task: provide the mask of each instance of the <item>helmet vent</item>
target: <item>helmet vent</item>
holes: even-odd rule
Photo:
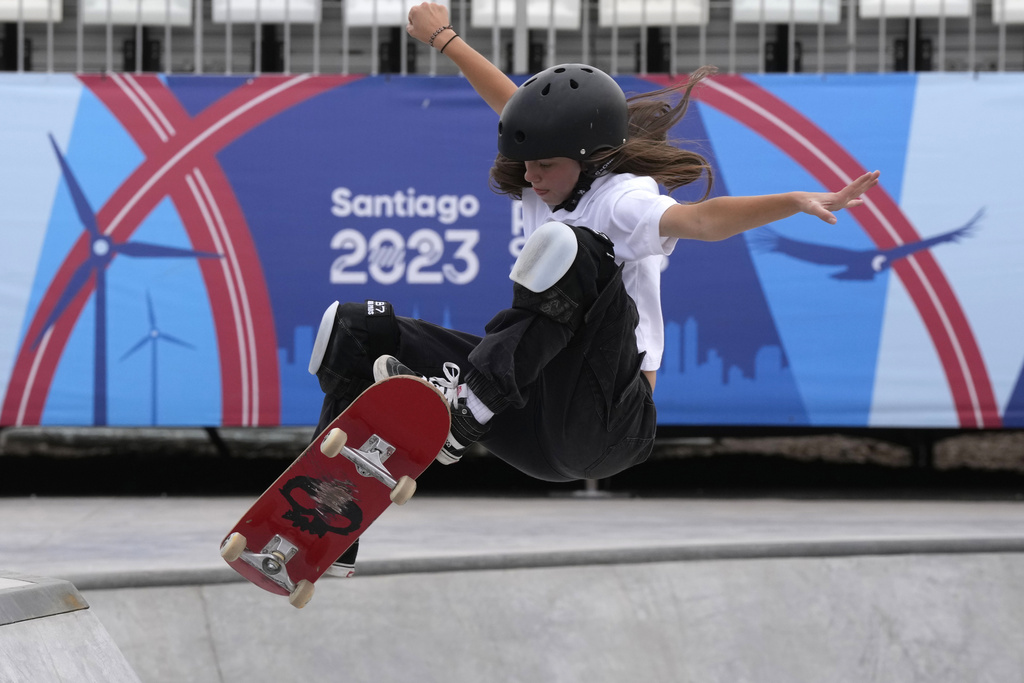
[[[544,87],[541,94],[544,96],[548,95],[550,91],[550,83],[544,85]]]
[[[571,88],[574,89],[578,89],[579,85],[577,81],[573,79],[570,79],[569,83]]]
[[[519,130],[520,131],[516,131],[514,138],[517,143],[523,143],[526,139],[526,135],[523,131]]]

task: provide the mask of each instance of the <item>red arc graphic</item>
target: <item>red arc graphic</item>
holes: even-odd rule
[[[360,77],[264,77],[253,79],[221,98],[195,117],[191,118],[159,77],[113,74],[79,77],[108,108],[136,141],[146,158],[96,213],[100,231],[117,242],[126,242],[157,204],[167,196],[173,200],[194,249],[221,253],[224,258],[198,262],[209,296],[217,338],[221,369],[222,425],[276,425],[280,419],[280,390],[276,337],[269,297],[256,250],[235,194],[214,155],[239,137],[292,106]],[[93,282],[83,288],[49,330],[42,329],[70,278],[88,256],[89,240],[84,234],[74,244],[49,285],[33,317],[15,362],[0,415],[0,425],[39,424],[52,380],[70,336],[94,288]],[[38,346],[31,343],[45,332]]]
[[[961,428],[993,428],[1001,426],[1001,419],[988,372],[971,327],[947,278],[930,252],[923,250],[895,263],[893,268],[920,314],[936,349],[948,382]],[[785,102],[746,78],[736,75],[721,75],[708,80],[697,92],[698,100],[720,111],[753,130],[793,159],[827,188],[840,188],[867,171],[856,159],[815,124]],[[887,249],[921,240],[919,234],[891,197],[879,186],[868,192],[863,206],[851,210],[851,214],[880,249]],[[673,79],[653,76],[647,79],[663,87],[673,84]]]

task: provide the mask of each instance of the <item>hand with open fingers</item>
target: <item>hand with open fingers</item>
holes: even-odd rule
[[[880,172],[876,170],[865,174],[854,180],[840,191],[832,193],[807,193],[803,199],[802,211],[820,218],[830,224],[835,224],[838,220],[834,213],[842,209],[855,207],[863,204],[862,195],[878,183]]]
[[[442,5],[435,3],[424,2],[409,8],[407,32],[413,37],[422,42],[428,44],[437,30],[449,25],[449,16],[448,9]]]

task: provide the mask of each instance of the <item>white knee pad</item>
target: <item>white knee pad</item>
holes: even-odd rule
[[[555,284],[569,271],[577,256],[578,244],[574,230],[564,223],[553,221],[544,224],[528,238],[510,273],[510,279],[536,293],[543,292]]]
[[[336,301],[328,307],[324,313],[315,339],[308,368],[310,374],[316,375],[321,364],[333,329],[337,310],[340,302]]]

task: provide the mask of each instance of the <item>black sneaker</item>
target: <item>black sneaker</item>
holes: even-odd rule
[[[448,465],[459,461],[468,448],[485,434],[489,427],[477,421],[468,407],[465,395],[467,386],[459,383],[460,369],[455,363],[445,362],[443,368],[445,378],[435,377],[427,379],[435,386],[449,404],[451,417],[451,427],[446,443],[436,458],[438,462]],[[391,355],[384,355],[376,360],[373,367],[374,377],[376,381],[395,376],[420,376]]]
[[[355,562],[359,546],[359,539],[355,539],[357,540],[325,571],[325,575],[343,578],[349,578],[353,576],[355,572]]]
[[[421,377],[403,364],[396,357],[389,355],[382,355],[375,360],[373,367],[373,373],[375,381],[380,381],[387,378],[397,376],[406,376]]]

